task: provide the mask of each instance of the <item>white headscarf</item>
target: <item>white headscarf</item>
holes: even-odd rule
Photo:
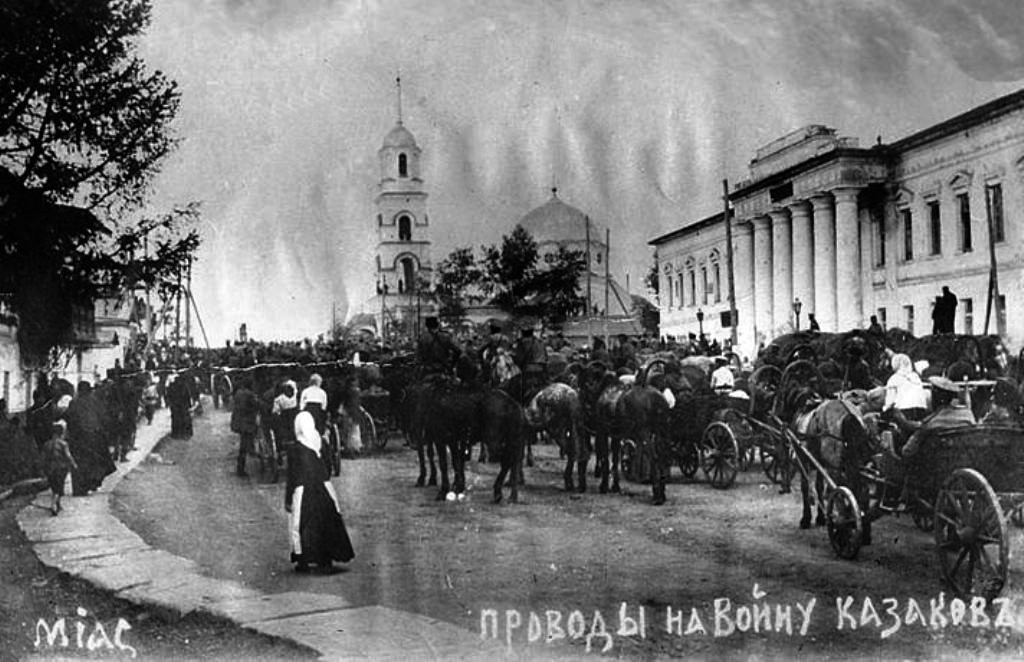
[[[294,426],[297,442],[319,454],[321,449],[322,441],[321,437],[316,427],[315,420],[310,412],[303,411],[296,416]]]

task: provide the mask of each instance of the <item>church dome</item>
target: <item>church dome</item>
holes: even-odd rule
[[[411,132],[399,123],[385,136],[383,144],[384,148],[416,148],[417,146],[415,139]]]
[[[538,244],[576,242],[585,243],[587,235],[587,215],[582,211],[564,202],[558,197],[557,192],[553,190],[551,199],[528,213],[522,218],[519,224],[528,231]],[[589,229],[591,242],[603,244],[603,229],[590,218]]]

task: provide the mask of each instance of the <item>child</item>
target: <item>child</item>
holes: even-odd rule
[[[53,516],[57,516],[61,509],[60,500],[64,493],[64,486],[69,472],[72,468],[77,471],[78,467],[70,452],[65,436],[67,428],[67,423],[61,419],[53,423],[51,430],[51,438],[44,444],[43,453],[43,469],[52,493],[51,512]]]

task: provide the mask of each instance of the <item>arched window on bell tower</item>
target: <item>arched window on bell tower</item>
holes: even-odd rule
[[[403,152],[398,155],[398,167],[399,177],[404,178],[408,176],[408,172],[407,157]]]
[[[416,288],[415,263],[412,257],[406,257],[401,260],[403,279],[406,285],[404,289],[408,292],[413,292]]]
[[[400,241],[411,241],[411,219],[406,215],[402,215],[399,219],[399,225],[398,232]]]

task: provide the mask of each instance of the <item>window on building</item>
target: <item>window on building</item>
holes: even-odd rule
[[[1000,182],[986,186],[986,205],[988,222],[993,241],[997,243],[1005,241],[1005,231],[1003,209],[1003,199],[1001,186]]]
[[[406,154],[402,153],[398,155],[398,166],[399,176],[403,178],[408,176],[407,158]]]
[[[915,314],[913,305],[906,305],[903,307],[904,313],[905,328],[910,334],[914,334],[914,321]]]
[[[403,278],[405,282],[405,290],[412,293],[416,288],[415,262],[410,256],[402,259],[402,268]]]
[[[11,405],[10,394],[10,371],[4,371],[3,376],[3,396],[4,400],[8,407],[12,406]]]
[[[874,267],[885,267],[886,243],[886,236],[884,222],[884,218],[878,217],[873,220],[873,225],[875,230],[874,255]]]
[[[596,254],[596,263],[600,265],[602,261],[602,255],[599,251]]]
[[[942,238],[941,217],[940,204],[938,200],[928,202],[931,241],[931,255],[940,255],[942,252]]]
[[[961,252],[969,252],[973,250],[972,235],[972,228],[969,193],[960,193],[957,197],[959,207],[960,229],[960,248]]]
[[[1006,295],[1000,294],[997,300],[997,329],[1006,329]]]
[[[672,308],[675,297],[674,295],[675,281],[671,275],[666,275],[667,283],[665,290],[667,292],[668,298],[667,306],[670,310]]]
[[[406,215],[404,215],[399,218],[399,241],[411,241],[411,219]]]
[[[383,219],[382,214],[378,214],[377,217],[379,227],[383,225]]]
[[[720,265],[716,262],[713,266],[713,277],[714,297],[714,301],[717,303],[721,302],[721,278]]]
[[[876,313],[879,323],[883,329],[887,329],[887,311],[885,307],[881,307],[877,309]]]
[[[908,262],[913,260],[914,256],[913,239],[913,224],[912,213],[910,209],[904,209],[901,213],[903,229],[904,260]]]
[[[676,282],[677,292],[677,300],[679,308],[683,308],[685,304],[684,293],[684,278],[683,274],[679,274],[678,278]]]
[[[709,285],[708,272],[707,267],[701,267],[702,283],[702,301],[703,305],[707,305],[709,302]]]
[[[963,333],[969,335],[973,335],[974,331],[973,323],[974,319],[973,300],[972,298],[964,298],[961,300],[964,316],[963,326],[964,330]]]

